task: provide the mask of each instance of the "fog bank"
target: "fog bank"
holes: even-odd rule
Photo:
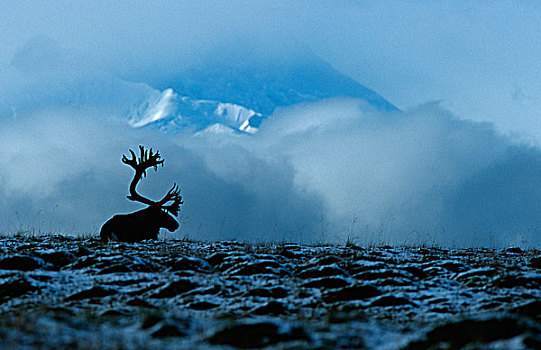
[[[175,181],[181,185],[185,203],[181,210],[181,229],[166,237],[205,239],[236,239],[254,241],[343,242],[349,240],[361,244],[439,244],[447,246],[540,246],[537,205],[541,197],[541,152],[537,149],[513,143],[496,133],[491,125],[460,120],[436,104],[429,104],[408,112],[392,114],[379,112],[359,100],[334,99],[279,110],[262,124],[260,132],[255,135],[225,134],[188,134],[165,136],[151,130],[131,129],[125,124],[103,117],[107,112],[88,109],[68,109],[44,110],[1,124],[0,140],[7,151],[0,161],[1,174],[0,231],[13,233],[18,231],[97,234],[102,223],[114,214],[133,211],[143,207],[126,199],[133,171],[120,162],[121,155],[140,144],[160,150],[166,165],[142,180],[139,192],[154,199],[161,198]]]

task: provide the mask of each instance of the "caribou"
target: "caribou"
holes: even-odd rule
[[[143,146],[139,146],[140,154],[139,158],[136,157],[135,152],[130,149],[131,159],[124,154],[121,161],[135,170],[135,174],[129,188],[129,194],[128,199],[134,201],[147,205],[146,208],[132,213],[115,215],[102,226],[100,233],[101,240],[104,244],[110,241],[134,242],[138,242],[149,239],[157,239],[161,227],[172,232],[179,228],[179,224],[173,216],[178,216],[181,204],[183,203],[179,187],[175,182],[172,187],[162,199],[158,201],[153,201],[137,193],[136,187],[140,180],[146,176],[146,170],[153,167],[156,172],[159,166],[163,166],[164,161],[157,150],[154,154],[153,149],[145,150]]]

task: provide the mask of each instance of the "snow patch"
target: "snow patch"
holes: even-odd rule
[[[129,124],[135,128],[150,126],[166,133],[175,134],[189,127],[199,131],[207,130],[213,133],[222,133],[226,130],[253,134],[259,129],[249,122],[252,117],[262,118],[261,114],[255,111],[236,104],[217,101],[198,99],[193,99],[187,96],[179,96],[171,87],[161,92],[155,90],[147,95],[143,102],[138,104],[129,114]],[[223,126],[218,129],[217,125]]]
[[[142,104],[143,108],[146,107],[146,109],[141,117],[136,120],[132,117],[130,123],[132,127],[137,128],[162,120],[172,115],[176,108],[175,99],[177,101],[178,95],[170,88],[163,91],[156,100],[151,97]]]
[[[251,134],[255,134],[258,130],[258,128],[254,127],[251,126],[249,120],[245,120],[239,128],[241,131]]]
[[[227,126],[219,123],[216,123],[200,131],[195,134],[197,136],[202,136],[211,134],[214,135],[233,135],[236,131],[230,127]]]
[[[250,109],[248,109],[242,106],[230,103],[219,103],[214,113],[215,115],[220,116],[229,120],[236,124],[242,124],[256,114],[261,115]]]

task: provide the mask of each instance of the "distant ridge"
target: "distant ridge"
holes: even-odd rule
[[[377,93],[342,74],[315,55],[306,55],[301,59],[290,62],[281,60],[260,62],[256,64],[237,62],[230,64],[202,64],[174,74],[148,74],[134,79],[162,92],[162,97],[153,97],[156,101],[145,101],[146,110],[138,108],[138,113],[131,113],[130,120],[133,127],[151,126],[168,133],[175,133],[188,128],[198,131],[217,124],[231,128],[236,131],[254,133],[263,119],[271,115],[276,108],[289,106],[300,103],[313,102],[332,97],[349,97],[361,99],[380,110],[387,112],[398,111],[396,107]]]

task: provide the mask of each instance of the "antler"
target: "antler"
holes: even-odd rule
[[[133,201],[137,201],[149,205],[156,205],[157,203],[136,193],[136,187],[141,178],[146,176],[146,169],[153,167],[157,171],[158,164],[163,166],[164,161],[161,157],[158,151],[154,154],[151,148],[150,151],[144,149],[140,144],[139,148],[141,157],[137,158],[134,152],[130,149],[129,151],[132,157],[131,160],[123,154],[122,162],[130,166],[135,170],[135,174],[129,189],[130,194],[127,198]]]
[[[142,145],[139,146],[140,154],[140,158],[136,157],[135,152],[130,149],[131,158],[129,158],[124,154],[122,158],[122,162],[130,166],[135,170],[135,174],[129,189],[130,195],[126,197],[133,201],[137,201],[152,206],[156,206],[167,211],[176,216],[178,216],[180,205],[183,204],[182,197],[180,194],[180,187],[175,183],[165,196],[164,198],[157,202],[151,200],[140,195],[136,191],[136,187],[141,178],[146,176],[146,169],[153,167],[156,172],[158,165],[163,166],[164,161],[161,157],[158,151],[155,154],[152,149],[146,151]],[[174,202],[169,205],[165,205],[166,203],[172,201]]]
[[[163,199],[155,203],[163,209],[169,212],[175,216],[178,216],[179,209],[181,204],[183,204],[182,197],[180,194],[180,187],[175,183],[172,188],[171,188]],[[170,205],[164,205],[170,201],[174,202]]]

